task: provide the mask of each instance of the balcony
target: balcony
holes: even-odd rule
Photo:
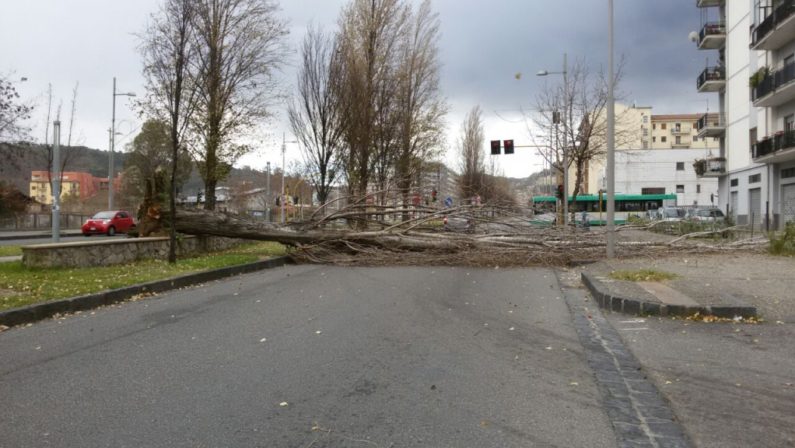
[[[724,114],[713,113],[711,114],[705,114],[700,117],[697,123],[698,138],[713,137],[721,137],[724,135],[726,126]]]
[[[772,137],[762,139],[752,146],[752,157],[755,163],[780,163],[795,160],[795,129],[788,131],[780,131]]]
[[[726,82],[725,71],[724,67],[718,66],[713,67],[707,67],[699,76],[697,80],[697,89],[699,93],[708,92],[716,92],[722,90],[725,86]]]
[[[772,107],[779,106],[795,99],[795,67],[795,63],[790,63],[778,70],[769,73],[756,83],[752,85],[752,99],[754,107]]]
[[[708,157],[710,158],[698,159],[693,165],[698,177],[719,177],[726,174],[726,159],[722,157]]]
[[[776,50],[793,40],[793,35],[795,35],[795,0],[784,0],[779,2],[779,5],[756,26],[751,28],[751,36],[752,42],[750,46],[754,50]]]
[[[719,49],[724,46],[726,38],[726,28],[724,22],[707,22],[702,28],[699,34],[698,49]]]
[[[708,7],[713,7],[722,6],[725,2],[725,0],[697,0],[696,3],[697,3],[697,7],[701,8]]]
[[[670,133],[675,136],[690,135],[692,131],[693,130],[689,127],[683,126],[677,127],[675,126],[670,128]]]

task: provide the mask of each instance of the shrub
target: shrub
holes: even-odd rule
[[[775,233],[771,233],[769,237],[770,238],[769,253],[776,255],[780,255],[791,256],[795,255],[795,222],[788,222],[783,233],[776,235]]]

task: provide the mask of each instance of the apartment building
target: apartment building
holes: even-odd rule
[[[697,79],[698,92],[714,92],[718,94],[720,109],[717,124],[699,124],[699,135],[719,136],[721,143],[719,159],[726,160],[722,171],[714,160],[704,159],[702,167],[714,167],[701,175],[719,177],[719,202],[741,224],[751,224],[758,228],[782,229],[786,222],[795,221],[795,81],[795,0],[696,0],[702,16],[702,26],[696,41],[698,49],[714,52],[716,64],[705,68]]]
[[[717,205],[718,182],[716,177],[699,176],[700,160],[719,158],[720,139],[712,136],[700,136],[697,128],[701,114],[682,114],[656,115],[652,113],[652,107],[641,107],[616,104],[616,167],[615,188],[617,193],[632,194],[657,193],[676,194],[678,204],[706,206]],[[600,190],[606,190],[606,161],[604,156],[589,162],[580,191],[589,194],[596,194]],[[717,113],[712,113],[703,118],[711,125],[720,120]],[[570,191],[574,184],[572,180]]]
[[[72,198],[81,200],[85,200],[95,195],[101,191],[107,191],[108,183],[107,178],[97,178],[86,172],[63,172],[61,179],[60,195],[61,200]],[[29,186],[30,197],[43,204],[53,204],[53,199],[49,177],[47,171],[32,171]],[[117,188],[113,191],[118,191],[118,182],[114,182]]]

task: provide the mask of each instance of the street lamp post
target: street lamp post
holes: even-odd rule
[[[570,119],[568,109],[568,83],[567,74],[568,70],[567,57],[567,53],[563,54],[563,72],[551,72],[544,70],[537,72],[537,76],[546,76],[550,74],[562,74],[564,86],[564,99],[563,103],[564,108],[563,115],[564,128],[563,145],[563,183],[564,189],[563,194],[564,222],[565,228],[568,228],[569,221],[568,204],[568,131],[568,120]]]
[[[285,193],[285,186],[286,164],[285,156],[286,152],[286,143],[299,143],[296,141],[286,141],[286,136],[283,132],[282,157],[282,171],[281,194],[281,224],[285,224],[285,204],[286,200]]]
[[[52,239],[53,243],[58,243],[60,238],[60,200],[61,180],[60,141],[60,121],[56,120],[53,124],[53,152],[52,189],[53,198],[51,223],[52,231]]]
[[[615,255],[615,225],[614,221],[615,209],[614,196],[615,198],[615,160],[614,156],[615,150],[615,121],[614,98],[614,65],[613,56],[614,36],[613,32],[614,28],[613,19],[613,0],[608,0],[608,44],[609,50],[608,63],[609,67],[608,72],[607,122],[607,216],[607,257],[612,259]]]
[[[134,92],[116,93],[116,79],[114,76],[113,81],[113,89],[112,122],[110,140],[109,170],[108,175],[108,206],[109,210],[113,210],[113,193],[114,161],[115,139],[115,122],[116,100],[116,96],[124,96],[133,97],[137,95]]]
[[[271,168],[270,160],[266,164],[266,199],[265,203],[266,207],[266,222],[270,223],[270,210],[271,212],[270,203],[271,198],[270,177],[270,172]]]

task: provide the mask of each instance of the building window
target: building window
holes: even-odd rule
[[[784,130],[788,132],[794,130],[795,128],[795,114],[791,114],[784,117]]]
[[[667,138],[666,136],[662,136],[661,138],[661,142],[665,143],[666,141],[667,143]]]
[[[738,185],[738,179],[736,178],[730,180],[730,186],[733,187],[737,187]]]
[[[693,136],[692,139],[692,140],[694,143],[698,141],[698,137],[697,136]]]
[[[662,130],[666,130],[667,128],[667,124],[665,123],[661,123],[661,128]]]
[[[679,123],[675,123],[675,132],[681,132],[681,124]]]
[[[698,184],[696,186],[696,193],[701,193],[701,186],[702,185]]]
[[[761,174],[753,174],[755,175],[750,175],[748,179],[749,184],[757,183],[761,182]]]
[[[642,188],[641,190],[641,194],[645,195],[658,194],[665,194],[665,188],[655,187],[649,187],[647,188]]]
[[[675,136],[675,144],[681,144],[681,136]]]
[[[656,143],[656,136],[653,136],[652,138],[652,142],[655,143]]]
[[[644,114],[643,119],[643,123],[648,123],[648,116],[645,116]]]
[[[756,127],[749,129],[749,139],[750,147],[753,147],[757,142],[757,129]]]
[[[648,130],[647,128],[643,128],[642,131],[642,135],[644,136],[648,136]]]
[[[781,178],[788,178],[795,177],[795,168],[786,168],[788,169],[783,169],[781,172]]]
[[[713,141],[716,142],[719,140],[718,137],[713,137]]]
[[[656,130],[656,123],[652,123],[652,129],[655,130]]]
[[[676,193],[685,193],[685,186],[683,185],[676,185]]]
[[[647,141],[643,141],[642,144],[642,149],[648,149],[648,143]]]
[[[679,171],[684,171],[685,169],[685,163],[683,162],[676,162],[676,170]]]

